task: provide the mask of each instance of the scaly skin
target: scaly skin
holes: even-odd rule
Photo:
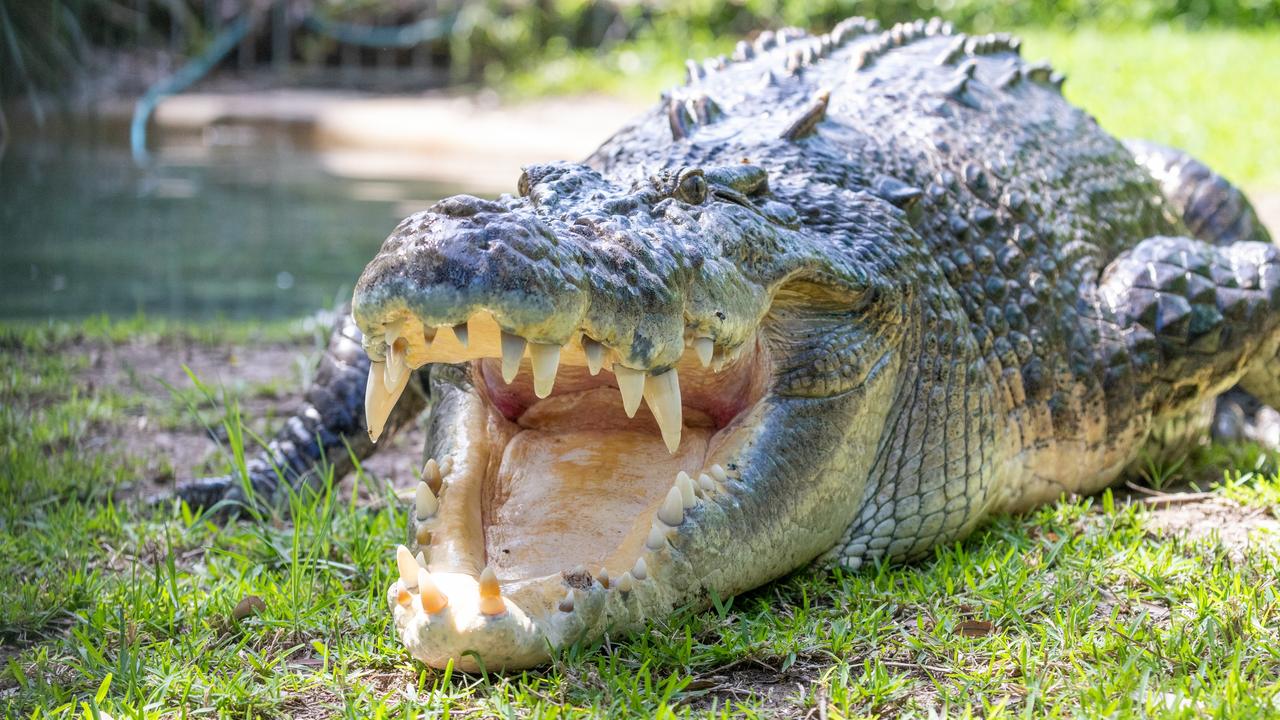
[[[690,81],[580,164],[560,163],[526,167],[515,198],[452,197],[403,221],[359,278],[352,310],[375,368],[370,393],[371,426],[392,410],[398,367],[432,367],[427,383],[434,404],[426,453],[446,467],[417,511],[402,577],[387,592],[401,638],[413,654],[429,664],[518,668],[542,662],[556,649],[766,582],[818,558],[852,568],[876,559],[908,560],[964,535],[986,516],[1106,487],[1147,450],[1172,447],[1206,427],[1213,398],[1238,382],[1268,405],[1280,400],[1274,369],[1280,338],[1280,260],[1239,192],[1174,151],[1131,151],[1062,99],[1056,72],[1021,61],[1011,37],[958,37],[939,21],[900,25],[882,33],[853,18],[821,38],[786,30],[740,46],[733,60],[690,64]],[[504,530],[582,499],[580,524],[615,522],[625,513],[563,468],[518,481],[514,455],[544,413],[617,384],[608,369],[589,381],[578,345],[584,337],[602,344],[612,364],[684,383],[684,418],[711,416],[707,431],[684,423],[694,457],[676,456],[695,481],[696,496],[650,489],[630,476],[612,481],[615,495],[648,492],[633,528],[621,530],[619,546],[514,552],[590,556],[612,579],[566,566],[562,574],[521,575],[499,551]],[[496,368],[498,329],[565,356],[564,390],[537,404],[519,378],[505,390]],[[542,453],[588,452],[611,442],[608,428],[575,446],[579,424],[559,419],[563,442],[542,439]],[[529,532],[539,548],[578,543],[572,522]],[[711,338],[720,375],[701,370],[687,351],[697,338]],[[473,347],[463,352],[443,328],[470,321]],[[420,550],[436,586],[419,586],[412,554]],[[592,418],[612,429],[605,405],[590,405]],[[497,585],[477,583],[485,566],[496,568]]]

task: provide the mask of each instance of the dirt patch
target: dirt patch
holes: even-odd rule
[[[714,707],[723,708],[733,703],[759,702],[767,708],[771,717],[784,718],[804,718],[806,699],[823,708],[827,703],[825,687],[816,684],[820,673],[816,668],[790,666],[785,671],[755,659],[748,659],[703,674],[693,679],[685,689],[681,703],[696,711],[707,711]]]
[[[1193,502],[1149,503],[1150,507],[1145,516],[1145,527],[1160,537],[1180,536],[1191,540],[1214,539],[1222,545],[1232,559],[1238,561],[1253,547],[1275,547],[1280,541],[1280,521],[1271,508],[1247,507],[1219,495],[1199,499]]]
[[[116,344],[99,341],[78,341],[68,350],[88,358],[79,379],[90,395],[111,391],[140,401],[130,405],[121,421],[93,426],[83,447],[91,452],[116,451],[141,463],[138,481],[118,488],[119,498],[144,497],[171,490],[175,483],[223,472],[228,462],[220,425],[213,421],[208,429],[173,392],[190,397],[205,418],[221,415],[229,398],[238,403],[245,425],[260,437],[269,438],[300,408],[306,383],[312,375],[322,351],[312,340],[217,346],[181,339],[136,339]],[[398,488],[412,488],[424,438],[417,426],[408,428],[378,446],[378,452],[362,464],[366,476],[391,482]],[[185,367],[215,393],[215,403],[199,397]],[[361,500],[375,501],[382,498],[381,491],[361,492]]]
[[[201,382],[215,388],[268,384],[296,378],[295,362],[309,354],[318,356],[318,350],[309,343],[263,343],[250,346],[213,346],[182,339],[151,340],[137,339],[117,344],[82,340],[73,349],[88,356],[89,366],[84,376],[89,386],[124,387],[142,392],[168,394],[168,387],[189,388],[193,385],[183,367],[189,368]]]

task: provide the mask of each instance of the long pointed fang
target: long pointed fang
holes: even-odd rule
[[[418,581],[418,572],[419,566],[416,560],[408,549],[403,545],[398,545],[396,551],[396,561],[399,574],[401,581],[407,588],[412,589],[416,588]]]
[[[502,615],[506,610],[505,603],[501,597],[500,588],[495,574],[491,567],[486,566],[482,572],[479,581],[479,608],[482,613],[489,616]]]
[[[384,368],[383,381],[386,391],[391,392],[398,385],[403,375],[407,374],[408,368],[406,361],[406,343],[398,339],[388,347]]]
[[[428,518],[435,514],[438,508],[438,502],[436,497],[429,486],[425,481],[418,484],[416,495],[416,518],[420,521]]]
[[[632,574],[636,580],[643,580],[647,579],[647,564],[644,558],[640,556],[637,560],[632,570]]]
[[[638,409],[644,392],[646,374],[642,371],[615,364],[612,369],[622,397],[624,411],[629,418],[633,417]]]
[[[610,577],[606,568],[602,566],[596,575],[596,579],[604,589],[608,589],[610,586]]]
[[[365,405],[367,430],[372,441],[376,443],[384,430],[386,421],[408,382],[409,372],[402,373],[396,386],[388,389],[384,383],[385,362],[372,361],[370,365],[370,372],[366,387]]]
[[[698,337],[693,340],[692,344],[701,364],[704,368],[708,367],[711,363],[714,351],[714,341],[708,337]]]
[[[662,549],[666,543],[667,539],[667,530],[662,521],[655,519],[647,536],[645,545],[647,549],[655,551]]]
[[[575,603],[573,590],[571,587],[567,592],[566,596],[558,603],[558,608],[561,612],[568,613],[573,612]]]
[[[448,604],[448,598],[435,584],[429,572],[424,568],[419,568],[418,579],[419,596],[423,611],[427,614],[434,614],[445,608]]]
[[[531,343],[529,349],[534,380],[534,393],[539,398],[545,398],[550,395],[556,378],[560,357],[561,347],[557,345],[537,343]]]
[[[520,364],[527,344],[524,338],[502,331],[500,337],[502,353],[502,376],[505,382],[509,384],[513,381],[518,373]]]
[[[617,588],[620,592],[629,593],[634,589],[634,582],[632,574],[629,571],[624,573],[619,579],[617,584]]]
[[[433,493],[438,493],[442,485],[443,475],[441,468],[434,458],[429,458],[423,469],[421,478],[429,487]]]
[[[657,511],[657,517],[668,526],[675,527],[679,526],[683,520],[684,514],[681,492],[678,488],[672,487],[669,491],[663,503]]]
[[[665,444],[671,454],[675,454],[679,447],[682,429],[682,412],[681,395],[677,370],[673,368],[660,375],[646,376],[644,388],[644,397],[659,426]]]
[[[675,486],[680,492],[683,509],[686,510],[693,508],[697,501],[694,484],[690,476],[685,471],[681,471],[677,474]]]
[[[603,366],[605,355],[605,350],[604,345],[583,335],[582,340],[582,345],[589,372],[593,376],[597,375]]]

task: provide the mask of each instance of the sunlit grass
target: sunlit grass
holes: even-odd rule
[[[353,478],[375,502],[356,503],[337,491],[294,498],[284,514],[224,526],[175,506],[148,507],[119,499],[140,459],[85,447],[91,423],[127,422],[111,392],[76,389],[83,363],[47,337],[8,333],[0,360],[0,654],[0,714],[6,717],[85,717],[86,707],[121,717],[165,717],[198,711],[221,717],[636,717],[800,717],[823,707],[828,717],[927,715],[931,708],[955,717],[1269,717],[1280,710],[1280,537],[1237,548],[1208,535],[1197,540],[1151,533],[1151,504],[1110,495],[1062,502],[1022,517],[999,517],[968,539],[914,565],[871,567],[855,574],[811,569],[702,611],[683,611],[630,638],[613,637],[606,648],[570,648],[551,669],[509,676],[476,677],[427,669],[410,660],[393,638],[382,594],[392,578],[391,548],[404,537],[405,510],[382,481],[359,471]],[[1280,483],[1257,450],[1216,448],[1162,476],[1228,477],[1214,493],[1244,503],[1242,514],[1276,512]],[[241,437],[235,393],[208,396],[188,384],[182,398],[158,399],[177,415],[191,398],[206,411],[216,398],[233,447]],[[234,620],[233,609],[249,595],[263,599],[262,612]],[[102,343],[131,341],[117,328],[101,333]],[[247,337],[233,327],[225,342]]]
[[[1280,94],[1269,90],[1280,86],[1280,31],[1256,32],[1233,30],[1192,32],[1161,29],[1106,32],[1084,29],[1070,32],[1031,30],[1021,32],[1025,42],[1024,55],[1031,59],[1048,58],[1069,76],[1064,91],[1069,100],[1094,113],[1102,126],[1119,137],[1150,139],[1186,150],[1240,184],[1280,187]]]
[[[1169,29],[1103,30],[1084,28],[1075,30],[1030,29],[1017,32],[1024,38],[1023,56],[1031,60],[1048,58],[1067,75],[1066,97],[1096,115],[1103,127],[1119,137],[1143,138],[1171,144],[1191,152],[1234,181],[1251,186],[1280,186],[1280,92],[1280,31],[1210,30],[1197,32]],[[598,91],[617,94],[640,101],[654,101],[662,90],[683,81],[685,58],[708,57],[731,50],[734,39],[695,38],[692,45],[674,45],[644,35],[638,42],[621,45],[601,55],[589,52],[567,52],[503,80],[510,93],[517,96]]]

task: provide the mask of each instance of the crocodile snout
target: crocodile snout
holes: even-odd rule
[[[356,286],[354,312],[357,322],[369,330],[394,309],[412,312],[427,326],[451,326],[462,323],[481,308],[493,313],[500,323],[531,341],[564,344],[584,317],[589,300],[588,280],[580,248],[561,242],[549,226],[531,213],[495,202],[464,196],[445,199],[430,210],[412,215],[400,224],[362,274]]]

